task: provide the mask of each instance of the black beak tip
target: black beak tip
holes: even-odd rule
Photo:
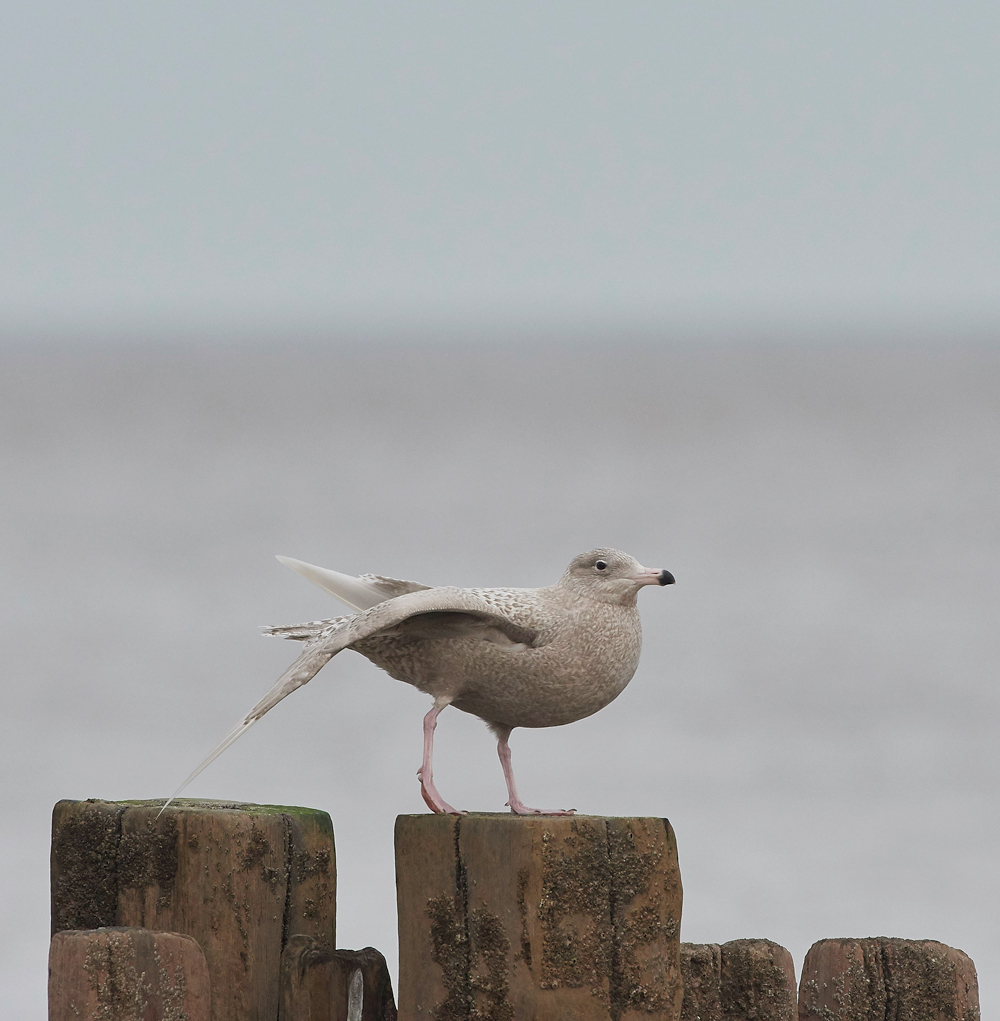
[[[664,569],[658,574],[658,581],[659,585],[663,586],[675,584],[675,578],[670,572]]]

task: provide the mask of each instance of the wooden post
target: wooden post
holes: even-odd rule
[[[396,1021],[397,1015],[388,968],[383,955],[370,946],[360,951],[334,950],[319,943],[311,936],[297,935],[291,937],[282,956],[281,993],[279,1021]]]
[[[803,966],[799,994],[799,1021],[863,1021],[892,1017],[904,1021],[980,1021],[977,975],[973,961],[963,952],[935,941],[877,937],[864,939],[827,939],[815,943],[807,954]]]
[[[431,815],[398,816],[395,834],[400,951],[399,1008],[401,1017],[461,1021],[465,1019],[575,1021],[677,1021],[682,995],[679,961],[681,886],[674,835],[668,821],[659,818],[519,817],[507,814],[472,814],[460,817]]]
[[[721,972],[720,995],[724,1021],[795,1021],[797,1009],[796,985],[793,961],[788,950],[772,941],[760,939],[741,939],[724,943],[721,948]]]
[[[204,956],[196,941],[188,936],[136,928],[119,927],[60,931],[52,937],[49,958],[49,1021],[174,1021],[183,1017],[189,1021],[210,1021],[210,991],[208,971]]]
[[[722,1021],[721,988],[721,947],[717,944],[702,944],[680,943],[680,965],[684,988],[680,1021]]]
[[[302,932],[334,946],[336,874],[332,826],[328,814],[310,809],[183,800],[173,803],[159,818],[160,802],[59,801],[53,813],[52,873],[52,931],[124,925],[184,933],[196,938],[204,953],[212,981],[212,1021],[273,1021],[278,1011],[280,955],[289,935]]]
[[[789,951],[774,942],[760,939],[741,939],[722,944],[681,944],[680,955],[684,992],[681,1021],[796,1021],[796,988],[793,962]]]

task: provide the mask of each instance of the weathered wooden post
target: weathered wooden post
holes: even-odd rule
[[[683,995],[681,1021],[722,1021],[721,990],[721,948],[719,944],[704,944],[680,943],[680,963],[683,985]]]
[[[49,957],[48,1021],[179,1021],[210,1021],[210,982],[205,958],[196,941],[189,936],[137,928],[114,928],[58,931],[52,938]]]
[[[796,1021],[796,987],[793,961],[787,949],[772,941],[760,939],[739,939],[722,945],[681,943],[680,954],[684,991],[681,1021]]]
[[[521,1021],[607,1021],[678,1021],[682,1001],[679,943],[682,892],[675,839],[668,821],[659,818],[519,817],[507,814],[471,814],[463,816],[399,816],[395,834],[400,955],[399,1014],[406,1019]]]
[[[880,1021],[887,1017],[907,1021],[979,1021],[980,1015],[976,969],[971,959],[961,951],[935,941],[878,937],[862,939],[827,939],[814,943],[803,963],[799,994],[799,1021]]]
[[[305,933],[333,947],[335,931],[336,871],[332,825],[328,814],[310,809],[186,800],[175,802],[159,817],[160,802],[61,801],[54,808],[51,864],[52,932],[125,925],[192,936],[203,950],[211,982],[212,1021],[275,1021],[278,1011],[281,952],[290,934]]]
[[[396,1021],[397,1015],[388,968],[381,953],[370,946],[359,951],[337,950],[321,944],[312,937],[297,935],[290,938],[282,956],[281,995],[278,1021]]]

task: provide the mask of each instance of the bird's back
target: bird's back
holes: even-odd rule
[[[493,588],[472,590],[476,595],[512,621],[539,634],[534,646],[473,636],[433,638],[388,634],[365,639],[352,647],[394,677],[434,696],[450,696],[456,707],[485,719],[488,723],[512,727],[545,727],[566,724],[593,714],[613,700],[624,688],[636,670],[641,644],[641,630],[637,607],[588,600],[555,586],[542,589]]]

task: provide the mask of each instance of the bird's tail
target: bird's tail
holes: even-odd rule
[[[244,718],[210,754],[199,764],[170,797],[164,803],[157,815],[157,819],[166,809],[198,775],[206,769],[211,763],[234,743],[259,718],[251,714]]]
[[[163,805],[158,814],[157,819],[175,798],[209,765],[227,749],[261,717],[294,690],[308,682],[339,649],[321,641],[306,647],[295,661],[250,712],[198,766]]]

